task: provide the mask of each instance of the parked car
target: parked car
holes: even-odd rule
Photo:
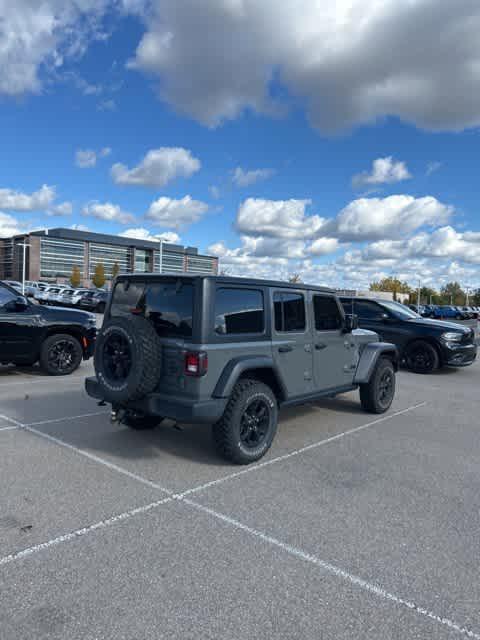
[[[478,312],[474,307],[470,306],[465,306],[460,308],[466,313],[468,313],[471,319],[477,319],[478,317]]]
[[[357,314],[360,327],[374,331],[385,341],[394,343],[399,350],[401,361],[412,371],[419,373],[429,373],[445,365],[457,367],[471,365],[476,358],[477,348],[473,329],[456,323],[423,318],[403,305],[396,302],[370,298],[341,297],[346,313]]]
[[[93,355],[96,335],[96,323],[94,314],[77,311],[43,307],[32,303],[13,288],[0,283],[0,364],[32,365],[39,361],[44,371],[51,375],[66,375],[76,371],[82,360],[87,360]]]
[[[20,293],[23,294],[23,290],[25,295],[29,297],[33,297],[35,291],[33,287],[31,287],[26,281],[23,289],[21,282],[8,280],[2,281],[9,286],[13,288]]]
[[[355,317],[345,316],[334,291],[319,287],[254,279],[204,276],[121,275],[119,276],[98,338],[95,356],[95,376],[86,380],[88,395],[112,404],[113,418],[135,429],[154,428],[165,416],[181,422],[211,423],[217,448],[225,458],[240,465],[259,460],[267,451],[276,435],[278,408],[358,389],[362,406],[367,412],[380,413],[387,411],[394,397],[397,354],[394,345],[379,342],[376,333],[356,330]]]
[[[85,309],[99,313],[104,313],[108,302],[109,292],[101,290],[88,291],[88,292],[81,296],[78,305],[80,308]]]
[[[34,299],[41,305],[46,304],[49,289],[54,285],[45,285],[47,286],[39,287],[37,290],[34,295]]]
[[[58,304],[61,293],[66,289],[66,285],[54,285],[49,287],[44,291],[45,295],[45,300],[46,304],[54,306]]]
[[[83,295],[90,291],[87,289],[67,289],[62,292],[60,301],[62,305],[66,306],[70,306],[74,307],[78,305]]]
[[[424,308],[423,314],[420,314],[424,317],[434,317],[434,306],[432,305],[425,305]]]
[[[453,306],[442,305],[440,306],[434,306],[434,313],[433,317],[438,319],[447,318],[459,320],[464,320],[468,318],[465,313]]]

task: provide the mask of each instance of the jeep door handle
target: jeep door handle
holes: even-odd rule
[[[324,349],[327,348],[327,344],[323,343],[316,343],[315,345],[315,349],[319,351]]]
[[[284,353],[291,352],[293,349],[293,347],[289,345],[284,345],[286,346],[281,346],[277,349],[280,353]]]

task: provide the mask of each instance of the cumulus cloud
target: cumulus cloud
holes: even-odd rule
[[[67,201],[56,205],[51,206],[46,213],[50,216],[68,216],[72,214],[73,210],[73,206],[71,202]]]
[[[245,170],[238,166],[232,173],[232,181],[236,186],[241,188],[250,186],[258,182],[266,180],[273,176],[275,172],[273,169],[267,169]]]
[[[176,244],[180,243],[180,237],[177,233],[173,232],[165,232],[157,234],[153,234],[145,228],[139,227],[141,228],[131,228],[124,231],[119,234],[120,236],[135,239],[145,240],[152,241],[158,241],[161,239],[168,243]]]
[[[273,110],[270,88],[273,78],[287,89],[290,96],[307,105],[308,115],[313,125],[323,131],[333,132],[388,116],[395,116],[429,130],[457,130],[480,125],[480,107],[472,97],[480,93],[478,66],[480,55],[480,4],[473,0],[424,0],[413,2],[366,0],[289,0],[279,3],[275,0],[205,0],[200,3],[196,0],[155,0],[154,11],[147,20],[147,27],[130,66],[158,78],[162,97],[178,110],[210,126],[236,117],[247,108],[266,113]]]
[[[384,198],[360,198],[349,203],[337,216],[332,232],[339,238],[345,241],[354,240],[369,240],[400,237],[424,226],[434,227],[446,223],[453,214],[453,208],[440,202],[432,196],[417,198],[405,195],[395,195]]]
[[[189,194],[181,199],[172,199],[168,197],[160,197],[151,204],[145,217],[154,224],[157,225],[175,229],[186,227],[198,221],[208,210],[208,205],[204,202],[192,199]]]
[[[247,235],[269,236],[283,238],[298,239],[302,240],[314,237],[320,230],[325,223],[325,219],[321,218],[317,215],[306,216],[306,207],[311,204],[311,200],[298,200],[294,199],[277,201],[271,200],[248,198],[239,207],[236,220],[236,225],[239,231]]]
[[[100,220],[124,224],[128,224],[135,221],[135,217],[130,213],[123,211],[120,207],[109,202],[103,203],[96,201],[91,201],[83,207],[82,212],[83,215],[93,217]]]
[[[209,186],[209,192],[212,198],[217,199],[219,199],[221,195],[221,191],[220,191],[219,187],[215,186],[216,185],[213,185]]]
[[[104,37],[101,23],[106,11],[116,3],[112,0],[0,0],[0,93],[9,96],[17,96],[28,93],[41,91],[44,75],[59,69],[69,60],[75,60],[83,54],[92,40]]]
[[[53,202],[56,196],[55,188],[44,184],[38,191],[28,194],[15,190],[7,188],[0,189],[0,208],[10,211],[22,212],[39,211],[47,211]]]
[[[437,161],[434,161],[427,164],[426,172],[425,172],[428,177],[437,171],[442,167],[442,163]]]
[[[150,150],[142,160],[138,166],[131,169],[120,163],[114,164],[111,169],[111,175],[116,184],[155,187],[163,187],[175,179],[181,177],[188,178],[201,169],[201,162],[192,155],[191,151],[183,148],[162,147],[158,149]]]
[[[4,213],[0,211],[0,238],[4,238],[8,237],[22,233],[22,229],[20,224],[14,217]]]
[[[352,183],[354,187],[373,186],[377,186],[383,184],[393,184],[408,179],[412,177],[405,163],[399,161],[395,161],[392,156],[380,158],[373,161],[371,172],[363,172],[355,175],[352,179]]]
[[[110,147],[105,147],[97,151],[92,149],[88,149],[82,150],[80,149],[75,152],[75,162],[76,166],[83,169],[95,167],[99,158],[108,157],[112,151]]]

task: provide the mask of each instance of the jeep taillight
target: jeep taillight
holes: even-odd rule
[[[208,368],[208,356],[206,352],[187,352],[185,355],[185,375],[189,376],[198,377],[204,376],[207,372]]]

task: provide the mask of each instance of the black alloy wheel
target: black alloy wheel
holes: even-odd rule
[[[379,403],[383,406],[388,407],[391,405],[392,401],[395,391],[395,374],[393,370],[389,369],[385,369],[382,374],[379,381],[379,388],[378,395]]]
[[[75,347],[71,340],[64,339],[56,342],[50,349],[48,353],[48,361],[51,368],[63,373],[70,369],[75,358]]]
[[[132,365],[132,354],[129,343],[125,336],[120,332],[112,332],[104,343],[102,353],[102,358],[104,365],[104,376],[111,382],[116,383],[121,382],[127,379],[130,373]]]
[[[435,348],[430,344],[426,342],[417,342],[410,346],[406,355],[406,360],[407,366],[412,372],[423,374],[427,374],[432,372],[439,367],[439,357]]]
[[[270,411],[270,407],[266,400],[262,398],[256,398],[249,404],[246,407],[241,418],[240,431],[240,439],[244,446],[249,449],[254,449],[263,443],[269,431],[271,418]]]
[[[69,375],[79,367],[83,357],[83,349],[78,339],[72,335],[64,334],[51,335],[43,342],[40,353],[40,364],[44,371],[51,375],[58,376]]]

